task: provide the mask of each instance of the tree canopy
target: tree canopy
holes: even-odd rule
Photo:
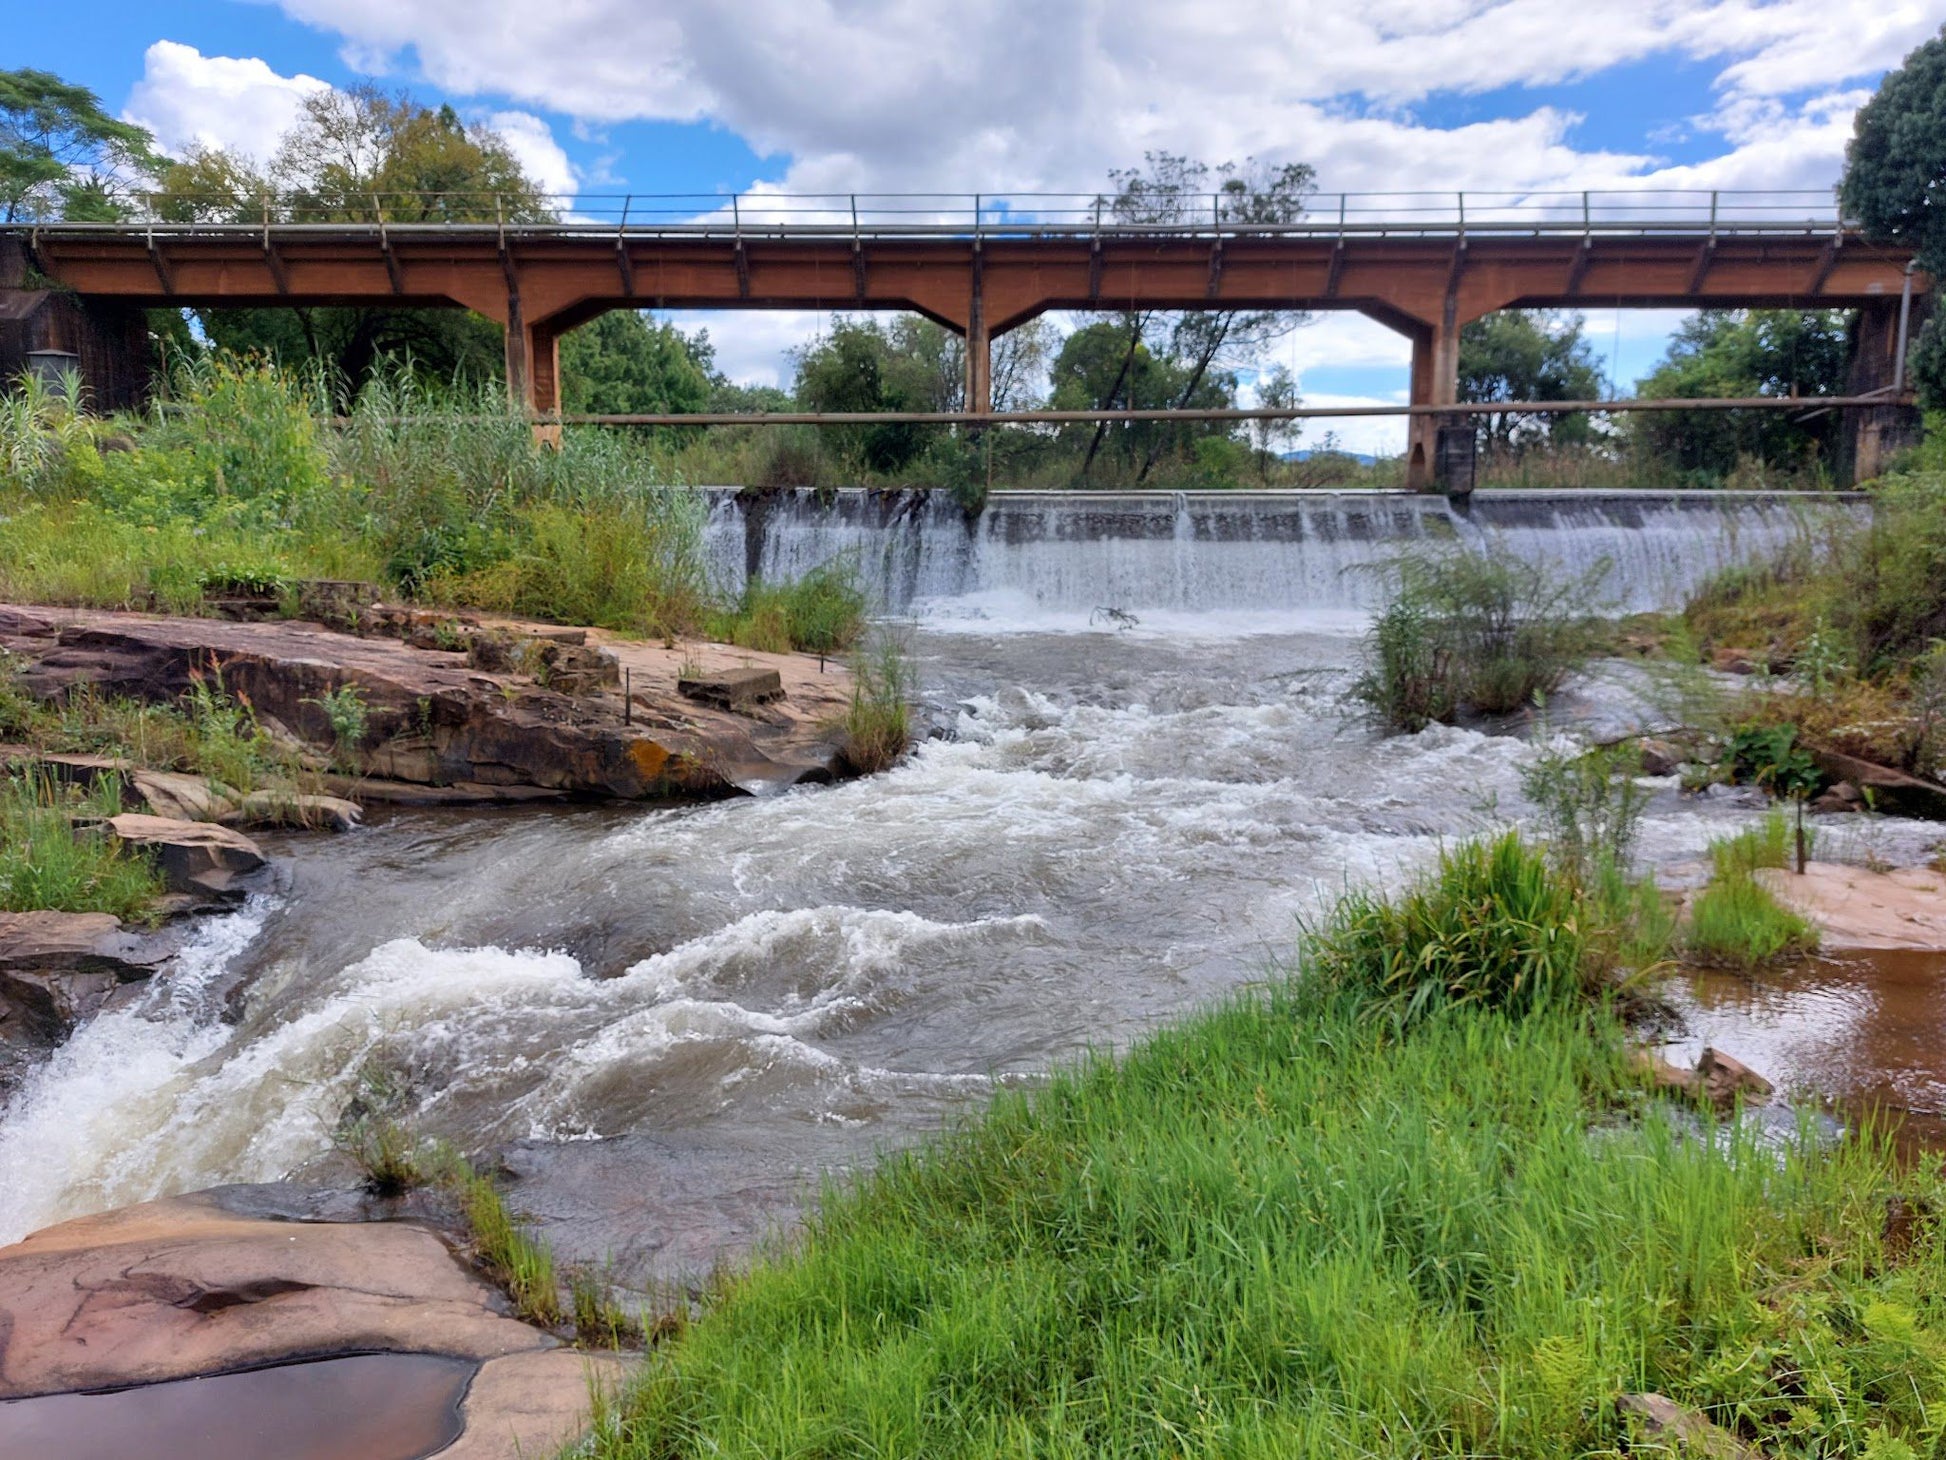
[[[717,383],[713,348],[706,330],[690,336],[675,326],[634,311],[611,311],[561,338],[562,408],[571,413],[648,414],[699,412],[710,408]]]
[[[1872,238],[1911,245],[1918,263],[1936,278],[1946,278],[1946,134],[1946,30],[1910,52],[1900,67],[1886,74],[1877,92],[1856,114],[1841,191],[1843,204]],[[1936,313],[1921,329],[1914,352],[1912,376],[1924,404],[1936,409],[1946,405],[1946,325]]]
[[[124,216],[126,193],[158,170],[152,139],[144,129],[108,116],[94,92],[45,71],[25,68],[0,72],[0,222],[64,218],[80,221],[108,221]]]
[[[1602,377],[1581,316],[1572,312],[1502,310],[1470,322],[1462,327],[1458,367],[1460,400],[1470,402],[1588,400],[1602,396]],[[1594,431],[1586,417],[1497,414],[1478,418],[1482,445],[1513,452],[1540,441],[1562,443],[1587,441]]]
[[[1849,363],[1849,317],[1845,311],[1706,311],[1690,317],[1675,333],[1660,365],[1637,385],[1640,396],[1667,399],[1842,395]],[[1834,411],[1803,420],[1793,412],[1675,412],[1642,414],[1633,424],[1644,445],[1687,472],[1716,478],[1733,470],[1744,456],[1781,465],[1833,460],[1842,424]]]
[[[158,210],[170,220],[251,221],[264,217],[303,222],[538,220],[549,216],[544,196],[523,172],[504,139],[490,128],[466,125],[449,105],[432,108],[368,87],[318,92],[306,98],[296,124],[280,140],[266,168],[237,153],[197,149],[162,170]],[[233,350],[267,352],[285,360],[320,359],[353,389],[383,359],[410,360],[416,370],[444,379],[490,377],[502,368],[502,335],[497,325],[463,311],[357,308],[199,310],[204,333],[213,344]]]

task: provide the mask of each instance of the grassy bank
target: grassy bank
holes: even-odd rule
[[[1648,1389],[1672,1396],[1780,1454],[1932,1454],[1946,1420],[1946,1254],[1934,1229],[1910,1252],[1887,1247],[1884,1201],[1894,1191],[1946,1200],[1936,1175],[1902,1176],[1877,1140],[1767,1150],[1741,1125],[1700,1138],[1683,1117],[1650,1107],[1625,1073],[1622,1028],[1580,991],[1609,947],[1597,906],[1515,842],[1464,854],[1404,902],[1351,904],[1317,932],[1300,964],[1267,987],[994,1105],[963,1129],[829,1194],[799,1245],[720,1285],[710,1312],[655,1358],[586,1447],[596,1457],[844,1455],[1571,1455],[1618,1452],[1628,1433],[1616,1397]]]

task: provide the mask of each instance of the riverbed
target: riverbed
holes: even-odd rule
[[[0,1243],[67,1216],[223,1182],[351,1179],[333,1139],[350,1106],[382,1099],[412,1128],[504,1162],[515,1201],[569,1258],[609,1261],[627,1283],[691,1277],[789,1224],[817,1184],[941,1126],[1003,1086],[1104,1048],[1273,971],[1303,924],[1349,884],[1393,884],[1455,839],[1524,814],[1519,770],[1531,751],[1519,727],[1433,728],[1415,737],[1379,738],[1345,707],[1361,618],[1347,612],[1285,613],[1277,633],[1225,614],[1159,614],[1133,628],[1033,628],[1033,608],[961,602],[906,626],[934,734],[903,765],[878,779],[704,806],[391,813],[350,837],[277,840],[278,885],[203,930],[174,968],[128,1004],[98,1017],[26,1082],[0,1116]],[[1740,797],[1683,798],[1669,781],[1655,793],[1640,844],[1647,865],[1676,867],[1753,809]],[[1656,721],[1654,688],[1635,667],[1609,663],[1578,679],[1549,714],[1609,730]],[[1890,820],[1873,823],[1873,855],[1920,861],[1935,830]]]

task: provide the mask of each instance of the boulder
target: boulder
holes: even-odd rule
[[[1686,759],[1680,749],[1668,741],[1646,736],[1637,742],[1641,774],[1653,777],[1663,777],[1677,774]]]
[[[1730,1110],[1743,1096],[1760,1101],[1769,1099],[1774,1090],[1771,1083],[1731,1056],[1705,1047],[1694,1070],[1686,1070],[1666,1060],[1659,1052],[1637,1047],[1630,1052],[1630,1064],[1638,1073],[1646,1077],[1655,1090],[1700,1103],[1706,1100],[1720,1110]]]
[[[1732,1433],[1714,1424],[1698,1412],[1688,1409],[1657,1393],[1624,1394],[1615,1401],[1619,1413],[1636,1421],[1644,1435],[1671,1449],[1708,1460],[1764,1460],[1760,1452],[1746,1445]]]
[[[1668,1061],[1657,1052],[1643,1048],[1635,1048],[1630,1051],[1630,1066],[1646,1077],[1656,1090],[1693,1099],[1701,1094],[1701,1081],[1695,1071],[1681,1068]]]
[[[1772,1083],[1733,1057],[1707,1046],[1702,1052],[1696,1067],[1696,1074],[1701,1080],[1703,1093],[1719,1109],[1729,1110],[1741,1099],[1747,1097],[1756,1102],[1767,1101],[1775,1091]]]
[[[1896,815],[1946,821],[1946,786],[1830,749],[1812,745],[1808,748],[1821,773],[1833,781],[1850,783],[1875,810]]]
[[[1864,799],[1857,787],[1848,781],[1839,781],[1809,803],[1809,809],[1814,812],[1831,813],[1848,813],[1860,811],[1864,806]]]
[[[26,912],[0,914],[0,1043],[35,1056],[62,1043],[79,1023],[95,1015],[121,985],[147,979],[169,954],[162,942],[129,933],[109,913]]]
[[[148,856],[157,866],[169,891],[223,897],[241,897],[240,879],[266,866],[268,859],[252,840],[229,828],[213,824],[130,813],[108,818],[105,824],[110,833],[126,845]]]
[[[1712,667],[1720,672],[1742,675],[1753,675],[1767,670],[1769,666],[1769,655],[1767,651],[1735,647],[1719,647],[1712,652]]]

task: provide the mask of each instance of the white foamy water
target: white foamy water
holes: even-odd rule
[[[928,1129],[995,1087],[1139,1032],[1259,975],[1290,945],[1298,923],[1351,884],[1392,883],[1454,840],[1521,811],[1522,740],[1449,727],[1382,740],[1344,713],[1358,608],[1162,605],[1125,632],[1085,621],[1111,585],[1070,575],[935,604],[913,644],[932,718],[947,731],[886,776],[706,807],[402,813],[343,838],[289,838],[273,847],[292,872],[286,897],[218,921],[132,1005],[97,1019],[21,1086],[0,1118],[0,1241],[77,1213],[199,1186],[317,1172],[343,1180],[331,1144],[367,1068],[382,1067],[401,1092],[401,1118],[477,1152],[514,1148],[522,1201],[573,1254],[656,1247],[675,1229],[687,1261],[780,1208],[817,1170],[844,1169]],[[1695,856],[1743,807],[1682,799],[1660,790],[1644,827],[1644,856],[1662,863]],[[1560,698],[1613,728],[1653,714],[1613,675]],[[1913,851],[1922,833],[1885,822],[1877,834]]]

